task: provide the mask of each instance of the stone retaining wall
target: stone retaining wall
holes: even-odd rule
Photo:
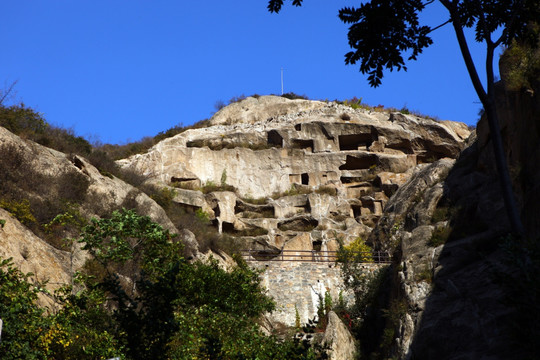
[[[254,267],[265,270],[262,276],[264,286],[268,289],[269,295],[273,297],[277,305],[277,309],[269,317],[273,320],[294,327],[296,318],[295,305],[299,313],[302,325],[307,323],[308,319],[316,318],[320,295],[324,296],[326,291],[330,291],[334,304],[338,301],[340,291],[343,291],[344,300],[349,301],[353,298],[345,292],[340,266],[334,263],[310,262],[286,262],[281,261],[269,262],[260,261],[249,263]],[[386,265],[374,264],[365,264],[361,266],[371,275],[377,269]]]

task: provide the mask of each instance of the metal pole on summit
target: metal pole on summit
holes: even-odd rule
[[[281,95],[285,94],[284,93],[283,76],[283,67],[281,67]]]

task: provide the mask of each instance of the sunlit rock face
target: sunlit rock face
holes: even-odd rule
[[[200,209],[209,215],[221,232],[248,239],[246,246],[260,250],[276,251],[286,248],[291,241],[296,242],[299,234],[307,234],[302,246],[307,250],[336,250],[338,240],[348,243],[359,236],[367,236],[381,216],[388,200],[396,190],[406,182],[416,170],[438,159],[457,157],[470,132],[465,124],[445,121],[441,122],[410,115],[353,108],[335,103],[304,100],[290,100],[274,96],[251,97],[223,108],[214,115],[206,128],[192,129],[162,141],[146,152],[117,162],[123,167],[134,170],[148,177],[150,181],[178,189],[174,201],[189,207],[194,211]],[[214,186],[206,196],[201,190],[209,189],[209,185]],[[221,185],[233,186],[235,191],[228,189]],[[225,190],[231,193],[217,194]]]

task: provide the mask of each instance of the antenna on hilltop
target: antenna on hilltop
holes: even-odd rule
[[[283,88],[284,88],[283,83],[283,70],[284,70],[282,66],[281,68],[281,95],[285,94],[284,93]]]

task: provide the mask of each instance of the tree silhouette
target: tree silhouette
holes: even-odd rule
[[[345,55],[345,64],[360,64],[360,71],[364,74],[368,74],[368,83],[374,87],[380,86],[384,70],[407,70],[404,57],[408,55],[407,60],[416,60],[421,51],[433,43],[430,33],[442,26],[449,24],[453,26],[460,49],[473,85],[486,113],[493,145],[496,164],[506,209],[513,232],[524,236],[524,230],[513,191],[503,147],[495,101],[493,59],[495,49],[502,45],[508,46],[515,40],[527,42],[533,46],[537,46],[539,33],[529,25],[540,20],[540,2],[536,0],[437,0],[446,8],[448,16],[440,25],[433,27],[421,25],[419,21],[419,14],[436,0],[370,0],[357,7],[345,7],[339,10],[339,17],[344,23],[349,24],[348,41],[352,50]],[[476,42],[486,43],[486,87],[481,82],[464,33],[465,28],[474,28]],[[283,0],[269,0],[268,11],[278,13],[283,5]],[[292,0],[293,5],[301,7],[303,0]]]

